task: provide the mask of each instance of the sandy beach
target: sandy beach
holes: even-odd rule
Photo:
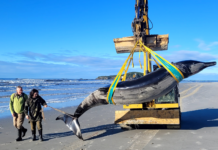
[[[99,106],[95,108],[97,109],[92,109],[86,113],[80,118],[80,122],[83,134],[84,139],[87,139],[87,141],[82,142],[65,126],[64,122],[55,120],[57,116],[62,115],[58,111],[52,110],[45,111],[45,120],[42,121],[43,129],[44,141],[40,142],[39,140],[32,142],[31,138],[31,134],[30,125],[26,118],[23,126],[28,129],[28,131],[22,142],[16,142],[15,140],[17,137],[17,130],[13,126],[12,117],[4,118],[0,120],[0,150],[25,149],[29,150],[42,149],[57,150],[70,148],[73,144],[75,149],[77,147],[79,148],[85,145],[84,143],[91,142],[92,138],[97,136],[103,133],[102,130],[113,129],[119,126],[113,124],[114,118],[114,111],[122,109],[122,106],[117,106],[109,105],[107,106]],[[67,107],[60,110],[62,110],[69,113],[73,113],[77,107]],[[37,137],[39,132],[36,132]]]
[[[179,86],[181,97],[181,108],[182,114],[181,129],[146,129],[122,130],[119,125],[114,124],[114,114],[115,110],[121,110],[123,109],[121,105],[117,106],[109,105],[96,107],[88,111],[79,119],[83,135],[85,141],[79,140],[65,125],[62,121],[56,121],[55,118],[61,114],[59,112],[52,110],[45,111],[45,120],[43,120],[43,135],[45,141],[41,142],[39,140],[35,141],[31,141],[31,130],[27,120],[25,118],[24,126],[29,130],[21,142],[16,142],[17,135],[17,131],[12,124],[12,117],[8,117],[0,119],[0,150],[10,150],[17,149],[34,150],[38,149],[55,150],[98,150],[103,149],[108,150],[115,149],[113,150],[131,149],[135,150],[146,149],[161,149],[180,150],[184,149],[197,150],[202,150],[217,149],[218,145],[217,143],[218,137],[218,103],[217,99],[218,95],[217,88],[218,90],[218,83],[214,82],[200,83],[202,82],[194,82],[192,83],[183,83]],[[66,112],[73,114],[76,108],[75,106],[60,109]]]

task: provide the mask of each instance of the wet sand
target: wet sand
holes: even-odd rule
[[[39,140],[31,142],[31,135],[30,126],[26,119],[24,125],[28,130],[28,131],[22,142],[16,142],[17,135],[17,131],[12,124],[12,117],[0,119],[0,150],[24,149],[29,150],[43,149],[50,150],[86,150],[99,150],[103,149],[108,150],[122,150],[126,149],[133,150],[145,150],[162,149],[175,150],[203,150],[218,149],[218,102],[217,98],[218,96],[218,83],[214,82],[210,83],[200,83],[196,82],[194,83],[183,83],[179,86],[181,98],[180,97],[182,116],[181,129],[146,129],[122,130],[118,125],[114,124],[114,114],[115,110],[123,110],[122,106],[115,106],[111,105],[95,107],[88,111],[79,119],[85,141],[79,140],[65,125],[62,121],[56,121],[55,119],[60,113],[56,111],[52,110],[45,111],[45,119],[43,122],[43,132],[45,141],[41,142]],[[72,114],[75,111],[76,107],[69,107],[61,109],[62,110]]]

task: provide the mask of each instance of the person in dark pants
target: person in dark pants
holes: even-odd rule
[[[10,98],[10,101],[9,105],[11,113],[13,117],[13,124],[18,130],[18,139],[17,137],[16,141],[22,141],[22,137],[24,137],[27,131],[27,129],[25,129],[22,125],[24,121],[25,117],[24,110],[25,102],[28,98],[28,97],[24,92],[23,94],[23,90],[21,86],[17,86],[16,91],[16,93],[13,93]]]
[[[39,132],[39,137],[40,141],[43,141],[42,132],[42,123],[41,125],[42,119],[42,110],[41,105],[45,107],[47,107],[47,105],[45,101],[39,94],[38,90],[34,89],[32,89],[30,93],[29,97],[26,102],[25,105],[25,112],[24,110],[27,119],[29,119],[31,127],[32,133],[32,139],[33,141],[36,140],[36,125]]]

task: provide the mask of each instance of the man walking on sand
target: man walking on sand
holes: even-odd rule
[[[10,98],[10,102],[9,104],[11,113],[13,117],[13,124],[18,130],[18,139],[17,137],[16,141],[22,141],[22,137],[24,137],[27,131],[27,129],[25,129],[22,125],[24,121],[25,116],[24,111],[25,106],[25,102],[28,98],[28,97],[24,92],[23,94],[23,90],[21,86],[17,86],[16,91],[16,93],[13,93]]]

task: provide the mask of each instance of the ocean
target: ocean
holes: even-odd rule
[[[82,79],[30,79],[4,78],[0,78],[0,118],[10,116],[11,114],[9,108],[9,103],[11,94],[16,92],[16,87],[18,86],[22,86],[23,88],[23,92],[29,95],[30,91],[34,88],[38,90],[39,90],[39,95],[46,101],[48,105],[57,108],[61,108],[71,106],[76,106],[80,104],[83,100],[85,98],[91,93],[101,87],[103,87],[107,85],[112,83],[112,80],[108,80]],[[45,110],[49,110],[51,108],[45,108]]]
[[[46,101],[48,105],[57,108],[62,108],[72,106],[76,106],[80,104],[83,100],[85,98],[91,93],[101,87],[103,87],[107,85],[112,83],[113,80],[106,80],[84,79],[29,79],[7,78],[0,78],[0,118],[10,116],[11,114],[9,108],[9,103],[11,94],[16,92],[16,87],[18,86],[22,86],[23,88],[23,92],[29,95],[30,91],[34,88],[38,90],[39,90],[39,95]],[[218,81],[209,81],[189,80],[185,80],[181,82],[183,83],[188,82],[218,82]],[[51,108],[47,108],[44,110],[48,110]]]

